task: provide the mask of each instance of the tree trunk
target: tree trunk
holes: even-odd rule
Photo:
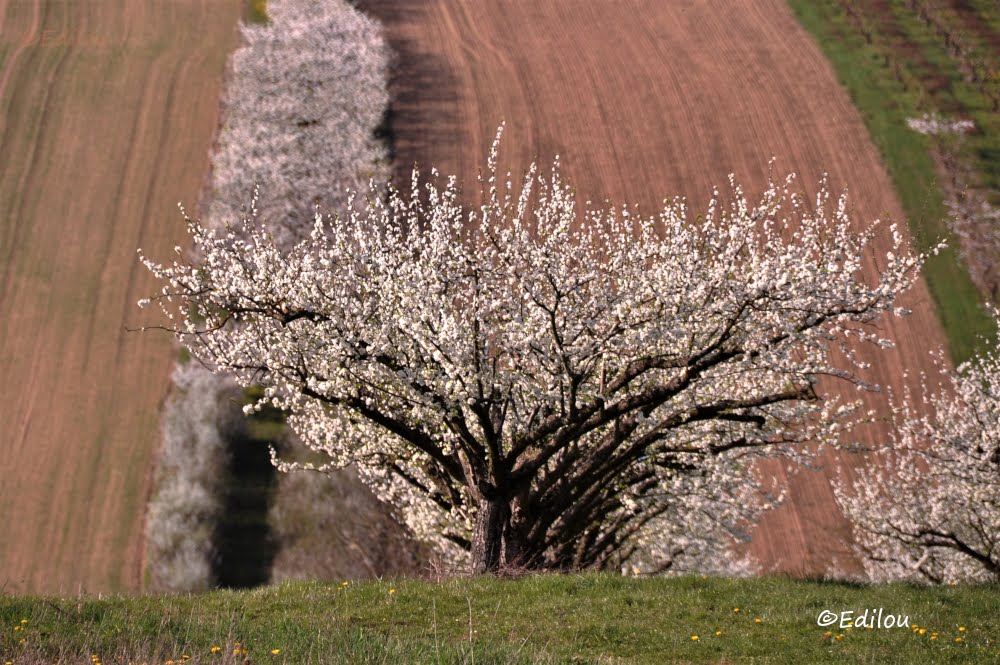
[[[510,509],[509,503],[501,499],[484,499],[479,506],[474,528],[471,553],[472,557],[472,574],[479,574],[496,573],[500,568],[502,561],[502,550],[504,531],[509,519]]]

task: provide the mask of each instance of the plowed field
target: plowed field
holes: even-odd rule
[[[162,258],[187,237],[176,204],[194,210],[208,166],[208,155],[217,121],[220,86],[227,54],[236,43],[240,0],[172,0],[166,3],[125,0],[0,0],[0,508],[4,532],[0,538],[0,587],[3,591],[66,592],[137,588],[141,579],[141,533],[160,410],[175,352],[169,335],[127,333],[124,326],[140,323],[135,300],[153,293],[155,285],[136,259],[136,247]]]
[[[820,51],[780,0],[737,2],[730,0],[512,0],[508,2],[469,2],[465,0],[364,0],[361,6],[383,21],[398,59],[394,85],[393,131],[401,182],[414,162],[461,176],[471,187],[501,119],[508,124],[501,163],[519,171],[536,156],[545,165],[560,153],[566,178],[576,186],[579,200],[635,203],[652,214],[666,196],[685,195],[696,210],[707,203],[713,184],[724,185],[731,171],[751,194],[766,185],[768,161],[774,155],[778,173],[797,172],[806,191],[814,191],[821,174],[828,171],[833,189],[850,188],[850,207],[859,225],[875,218],[903,220],[901,206],[860,117]],[[824,471],[792,471],[777,463],[764,469],[789,491],[787,504],[769,515],[755,533],[752,549],[768,569],[808,575],[857,568],[849,547],[850,531],[835,505],[828,478],[841,460],[849,467],[858,463],[829,452]],[[875,364],[869,379],[898,387],[903,370],[917,371],[928,366],[928,351],[944,342],[923,282],[906,300],[915,313],[907,319],[885,321],[884,334],[897,342],[896,350],[869,355]],[[856,392],[838,386],[851,399]]]

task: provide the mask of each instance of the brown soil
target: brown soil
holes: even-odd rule
[[[455,0],[364,0],[361,6],[383,21],[399,59],[394,84],[393,132],[401,182],[408,182],[405,170],[415,162],[459,175],[471,186],[501,119],[508,122],[502,162],[520,170],[535,156],[547,164],[559,152],[566,177],[577,186],[579,200],[633,202],[652,213],[665,196],[686,195],[695,209],[705,206],[713,184],[725,185],[727,174],[734,171],[749,193],[758,191],[766,184],[768,159],[775,155],[779,172],[796,171],[804,188],[811,191],[825,170],[834,188],[850,187],[853,216],[861,224],[876,218],[902,220],[902,208],[860,117],[816,45],[779,0],[735,3],[718,0],[679,0],[675,2],[524,0],[496,3]],[[861,461],[831,452],[823,456],[824,470],[793,473],[788,465],[772,463],[764,470],[789,490],[788,504],[769,515],[755,532],[752,550],[770,570],[807,574],[856,571],[849,528],[836,507],[828,478],[843,464],[847,473]],[[915,312],[910,318],[885,321],[882,331],[899,345],[894,351],[867,354],[874,364],[869,379],[898,387],[903,372],[929,368],[928,351],[944,343],[923,282],[905,299]],[[852,388],[834,386],[851,400],[857,394]],[[869,441],[882,439],[880,432],[868,432]]]
[[[235,44],[240,0],[172,0],[168,2],[137,2],[130,0],[0,0],[0,395],[0,456],[3,472],[0,495],[5,530],[0,542],[0,587],[7,592],[71,592],[137,588],[141,581],[141,533],[153,455],[158,437],[159,406],[165,394],[175,351],[169,335],[128,333],[124,328],[142,323],[135,302],[157,288],[135,256],[140,246],[152,257],[164,258],[187,236],[175,204],[181,200],[194,210],[206,168],[217,116],[221,79],[227,54]]]

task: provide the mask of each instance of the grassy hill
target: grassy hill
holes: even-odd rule
[[[739,580],[695,577],[642,579],[590,574],[528,577],[516,580],[458,579],[438,583],[404,580],[328,585],[299,583],[239,592],[223,591],[191,596],[95,597],[65,598],[0,597],[0,662],[17,663],[249,663],[730,663],[937,663],[1000,662],[1000,587],[959,587],[863,586],[769,578]],[[841,628],[816,625],[821,612],[863,611],[868,608],[908,617],[907,628]]]

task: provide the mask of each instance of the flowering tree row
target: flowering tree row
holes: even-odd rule
[[[871,284],[861,277],[877,228],[853,232],[843,199],[831,200],[825,189],[810,203],[790,192],[791,180],[772,184],[755,204],[733,183],[727,204],[717,194],[697,223],[678,199],[653,218],[636,217],[628,210],[580,211],[555,167],[548,177],[530,170],[519,189],[498,186],[493,147],[477,208],[463,205],[454,178],[422,184],[415,172],[411,196],[391,189],[386,201],[375,194],[341,218],[318,216],[309,237],[286,249],[254,213],[226,232],[188,220],[201,262],[145,263],[166,286],[158,300],[185,344],[199,357],[245,384],[265,386],[265,401],[291,413],[290,422],[306,444],[327,456],[329,468],[352,464],[378,495],[400,506],[413,530],[471,564],[473,570],[600,567],[630,559],[649,540],[674,560],[737,529],[754,509],[748,464],[757,457],[793,453],[790,444],[832,433],[844,409],[816,395],[816,377],[829,374],[865,386],[846,338],[885,347],[867,324],[886,314],[902,314],[895,299],[912,284],[924,257],[911,254],[893,226],[890,251],[878,257],[881,272]]]
[[[256,183],[265,194],[260,208],[276,223],[270,226],[277,242],[286,247],[310,232],[316,205],[332,211],[344,200],[339,194],[346,188],[359,189],[373,175],[385,172],[386,149],[374,135],[387,106],[387,49],[379,26],[343,0],[271,0],[268,4],[269,23],[241,26],[243,43],[231,56],[222,123],[211,160],[212,171],[204,206],[208,224],[218,229],[240,216],[239,202],[247,200]],[[157,482],[147,513],[147,564],[156,587],[178,591],[210,589],[216,560],[214,541],[217,524],[222,519],[220,494],[232,438],[243,424],[229,411],[240,395],[231,378],[204,370],[197,363],[176,368],[174,393],[165,408]],[[278,500],[285,507],[302,503]]]
[[[152,584],[155,588],[174,591],[203,591],[214,587],[217,559],[215,531],[222,514],[221,496],[227,475],[229,455],[228,442],[242,433],[243,419],[239,407],[241,394],[238,388],[193,362],[176,368],[173,374],[174,389],[164,408],[163,421],[163,440],[157,467],[154,490],[150,500],[146,528],[146,556]]]
[[[240,217],[240,204],[248,201],[255,184],[260,187],[260,214],[273,222],[271,229],[279,243],[287,245],[309,234],[317,205],[325,210],[341,212],[345,190],[361,191],[372,176],[381,178],[388,172],[385,144],[374,135],[388,107],[387,74],[389,55],[379,25],[344,1],[312,2],[297,0],[273,0],[267,4],[270,23],[242,25],[243,45],[233,53],[225,97],[225,116],[212,159],[212,184],[206,212],[210,224],[218,226]]]

